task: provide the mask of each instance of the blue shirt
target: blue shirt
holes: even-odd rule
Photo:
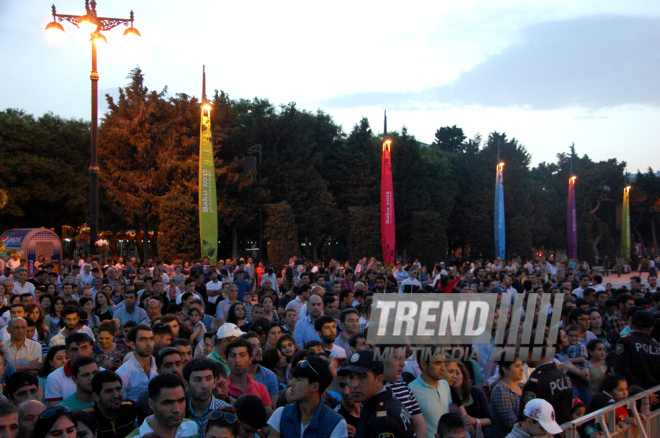
[[[308,316],[298,321],[294,330],[293,336],[296,343],[298,347],[302,349],[307,342],[314,340],[321,341],[321,340],[314,327],[314,323],[311,321],[311,317]]]
[[[250,283],[244,279],[243,282],[238,282],[238,280],[234,281],[232,284],[237,286],[238,288],[238,295],[237,299],[238,301],[243,302],[245,293],[249,290],[250,290]]]
[[[274,372],[264,367],[259,365],[255,380],[265,386],[268,391],[268,395],[277,395],[280,393],[278,381],[276,376]]]
[[[140,324],[143,319],[147,318],[148,315],[144,309],[135,306],[133,313],[129,313],[125,307],[123,307],[116,310],[113,315],[113,319],[119,319],[122,326],[129,321],[133,321]]]

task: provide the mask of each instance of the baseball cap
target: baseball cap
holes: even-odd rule
[[[559,434],[563,432],[562,428],[556,422],[554,409],[550,403],[545,400],[536,398],[531,400],[525,405],[524,416],[536,421],[542,426],[545,431],[551,434]]]
[[[361,350],[351,355],[347,362],[342,365],[338,370],[338,374],[345,374],[349,372],[354,372],[360,374],[364,374],[372,371],[378,374],[383,374],[383,362],[375,358],[375,352],[372,350]]]
[[[645,329],[652,328],[655,322],[655,318],[651,312],[639,310],[634,313],[631,318],[631,324],[637,327]]]
[[[239,327],[232,323],[225,323],[219,327],[216,334],[217,339],[223,339],[229,337],[242,337],[245,333],[241,331]]]

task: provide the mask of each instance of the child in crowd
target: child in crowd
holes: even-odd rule
[[[466,429],[462,417],[455,413],[446,413],[440,417],[437,427],[437,431],[434,438],[466,438]]]
[[[579,325],[573,324],[568,326],[566,330],[569,344],[564,350],[563,353],[574,366],[581,370],[585,370],[587,367],[588,352],[585,344],[581,337],[582,331]],[[574,396],[578,397],[586,403],[590,402],[590,397],[588,387],[589,377],[588,375],[583,379],[573,375],[574,389]]]
[[[189,318],[193,326],[191,335],[190,340],[193,345],[197,345],[199,343],[204,341],[204,335],[207,331],[202,321],[203,315],[199,309],[194,307],[188,311]]]

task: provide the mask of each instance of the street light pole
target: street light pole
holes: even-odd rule
[[[263,148],[261,144],[256,144],[248,149],[248,152],[253,154],[258,152],[257,177],[257,181],[260,182],[261,180],[262,153]],[[259,209],[259,251],[260,259],[264,260],[263,259],[264,250],[263,243],[263,231],[262,208],[260,204]]]
[[[90,255],[95,257],[97,253],[95,243],[98,237],[98,182],[99,176],[98,153],[98,85],[99,75],[97,69],[97,41],[107,42],[106,37],[100,32],[109,30],[121,24],[128,27],[124,32],[124,36],[130,35],[141,36],[138,30],[133,27],[134,17],[132,10],[129,19],[98,17],[96,10],[96,0],[85,0],[86,14],[82,16],[78,15],[72,15],[58,14],[54,4],[52,7],[53,21],[47,25],[46,30],[56,30],[65,32],[60,22],[67,21],[79,28],[82,24],[92,25],[96,29],[90,34],[92,46],[92,70],[90,75],[91,87],[91,141],[90,150],[91,154],[89,170],[90,180],[90,212],[89,216],[90,226]]]
[[[97,49],[95,40],[93,38],[92,43],[92,70],[90,74],[91,88],[91,147],[90,145],[91,154],[89,170],[90,180],[90,252],[93,257],[97,255],[96,247],[95,243],[98,237],[98,180],[99,176],[98,155],[98,82],[99,76],[97,70]]]

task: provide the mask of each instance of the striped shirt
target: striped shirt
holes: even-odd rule
[[[400,378],[392,383],[387,383],[387,387],[391,390],[394,397],[398,399],[412,417],[417,415],[421,415],[421,410],[413,393],[409,388],[407,384]]]

